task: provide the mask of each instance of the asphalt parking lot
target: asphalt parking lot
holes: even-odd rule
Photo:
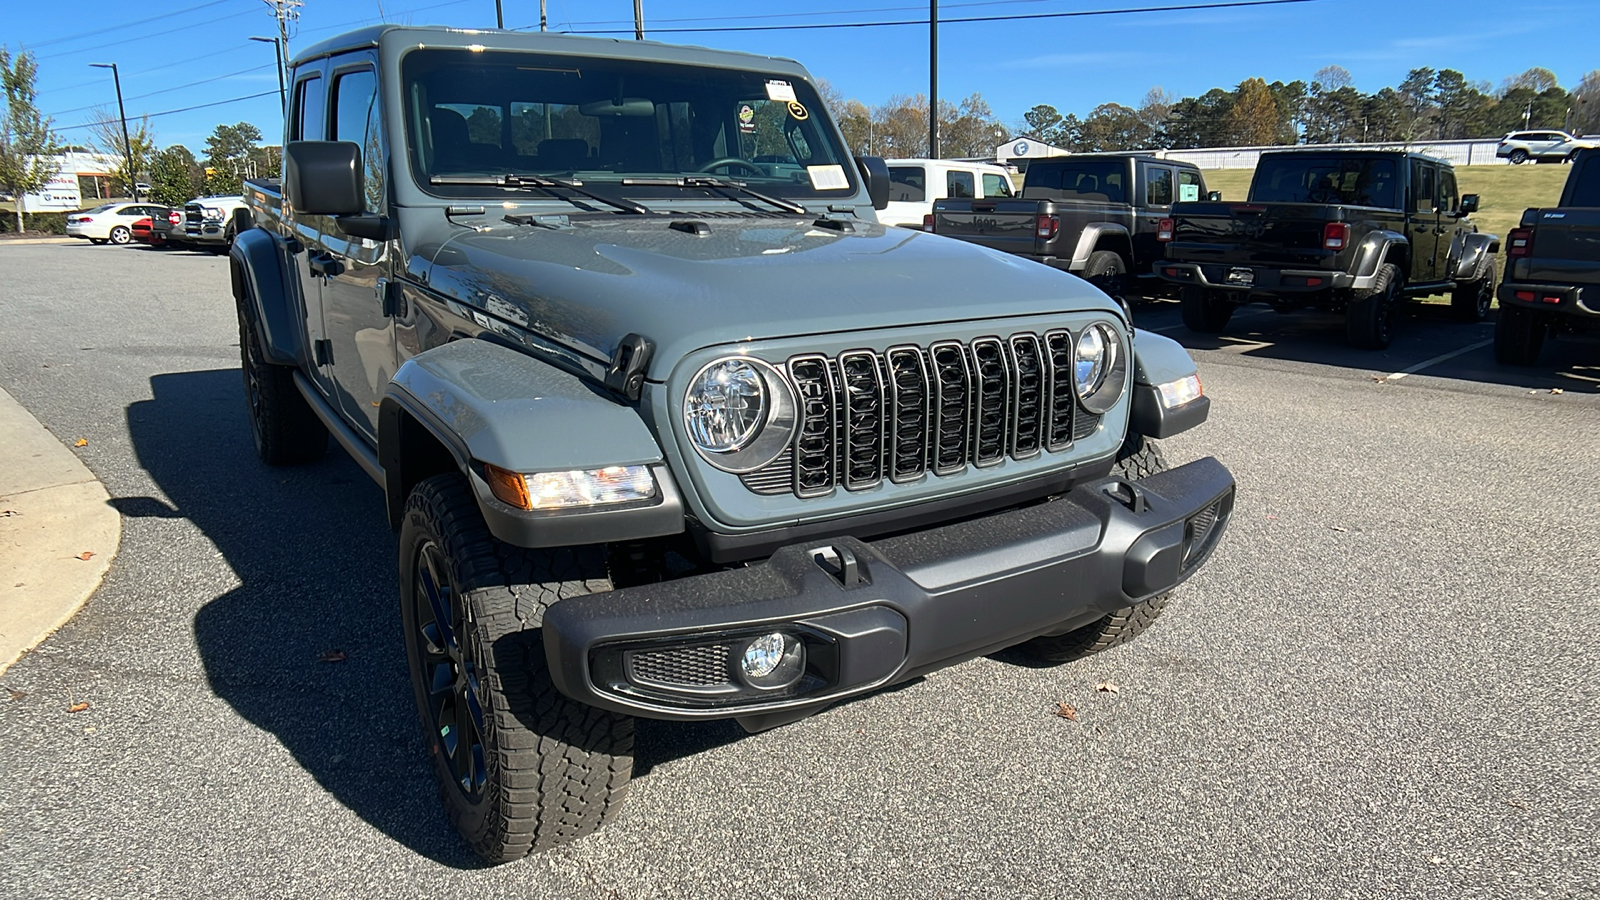
[[[0,677],[0,881],[9,897],[409,897],[447,894],[546,897],[1592,897],[1600,895],[1600,605],[1599,342],[1555,341],[1536,368],[1509,371],[1493,364],[1490,325],[1462,326],[1429,307],[1406,319],[1387,353],[1347,349],[1338,317],[1244,309],[1221,337],[1190,336],[1170,302],[1136,304],[1136,320],[1191,347],[1214,405],[1211,423],[1166,445],[1172,460],[1217,455],[1241,485],[1234,523],[1218,554],[1136,643],[1076,664],[1034,669],[1003,653],[750,737],[733,724],[641,724],[635,782],[620,820],[579,845],[503,867],[482,869],[453,834],[435,799],[410,696],[395,600],[395,540],[385,526],[380,491],[337,449],[311,467],[269,471],[255,460],[242,400],[226,260],[204,254],[79,245],[0,245],[0,384],[83,458],[124,516],[122,548],[103,586],[72,622]],[[1053,715],[1061,701],[1077,707],[1077,722]]]

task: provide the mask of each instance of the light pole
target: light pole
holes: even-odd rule
[[[642,5],[642,0],[634,0],[634,12],[636,36],[636,40],[640,41],[644,40]]]
[[[280,96],[281,109],[286,110],[286,95],[284,77],[284,65],[281,40],[277,37],[265,37],[253,36],[248,39],[252,41],[274,44],[275,50],[275,58]]]
[[[929,121],[929,158],[941,159],[938,113],[938,0],[930,0],[930,64]]]
[[[117,97],[123,135],[126,164],[126,173],[132,192],[134,201],[138,203],[141,199],[137,184],[137,174],[134,170],[131,143],[129,138],[117,64],[96,64],[91,67],[108,68],[112,70]]]
[[[502,4],[501,0],[496,0],[495,7],[496,5],[497,27],[499,29],[504,29]]]

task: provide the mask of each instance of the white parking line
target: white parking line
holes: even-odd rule
[[[1401,371],[1386,376],[1383,380],[1389,382],[1397,381],[1443,361],[1456,357],[1492,344],[1493,338],[1478,342],[1448,353],[1437,356],[1419,363]]]

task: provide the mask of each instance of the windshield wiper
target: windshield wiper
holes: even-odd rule
[[[673,186],[718,189],[725,191],[733,191],[764,202],[790,213],[804,215],[809,212],[804,206],[755,191],[739,182],[701,175],[690,175],[673,178],[664,178],[622,179],[621,184],[625,186]],[[738,199],[725,193],[722,195],[732,199]]]
[[[533,188],[541,190],[553,198],[581,205],[571,197],[563,197],[555,192],[555,188],[563,189],[632,214],[646,214],[650,212],[648,208],[632,201],[611,199],[586,190],[575,183],[567,180],[531,175],[506,174],[494,176],[455,176],[435,175],[430,177],[430,184],[441,185],[477,185],[513,188]]]

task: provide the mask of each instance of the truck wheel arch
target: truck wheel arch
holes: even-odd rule
[[[257,327],[262,345],[260,349],[269,363],[288,366],[301,364],[306,357],[301,337],[300,324],[292,313],[290,294],[283,277],[285,269],[277,239],[263,229],[251,228],[237,234],[229,253],[231,282],[235,299]]]
[[[1123,259],[1125,271],[1131,275],[1134,271],[1131,236],[1125,226],[1114,223],[1094,223],[1085,227],[1074,250],[1071,267],[1072,271],[1081,271],[1086,265],[1090,256],[1095,252],[1104,250],[1114,252]]]

